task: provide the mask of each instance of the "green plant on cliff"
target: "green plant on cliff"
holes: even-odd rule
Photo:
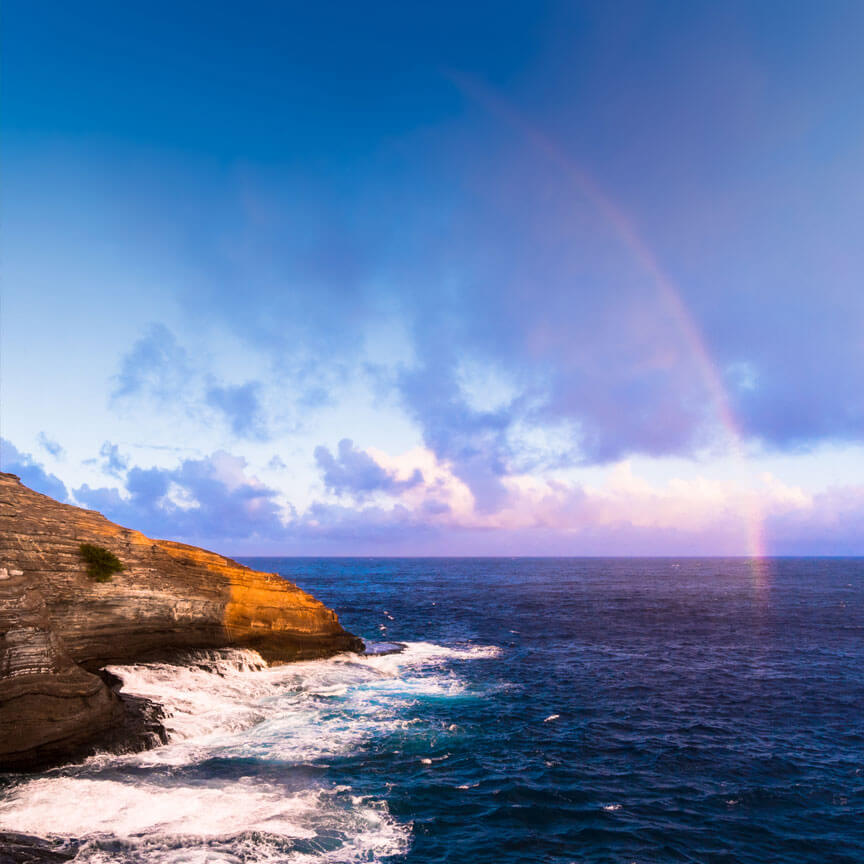
[[[79,547],[80,556],[88,566],[88,573],[96,582],[106,582],[111,581],[113,572],[121,572],[124,568],[119,559],[110,551],[100,546],[83,542]]]

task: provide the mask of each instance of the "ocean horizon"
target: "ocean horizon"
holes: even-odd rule
[[[129,691],[161,701],[168,711],[169,744],[142,754],[94,756],[79,765],[4,780],[0,826],[69,843],[79,862],[244,862],[555,862],[743,862],[859,862],[864,859],[864,711],[864,558],[776,558],[758,563],[730,558],[630,559],[254,558],[242,563],[284,575],[337,611],[344,626],[364,639],[373,653],[267,667],[252,650],[195,651],[182,665],[152,664],[113,667]]]

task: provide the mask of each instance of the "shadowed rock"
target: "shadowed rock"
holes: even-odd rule
[[[59,864],[74,859],[78,851],[78,845],[74,842],[62,844],[40,838],[22,834],[6,832],[0,832],[0,864]]]
[[[170,658],[183,650],[234,646],[256,648],[270,663],[329,656],[340,651],[363,651],[363,643],[343,629],[333,611],[280,576],[254,571],[215,553],[173,542],[154,540],[108,521],[101,514],[61,503],[26,488],[15,475],[0,473],[0,770],[29,769],[91,752],[94,746],[107,743],[115,749],[137,749],[160,742],[158,712],[152,704],[119,695],[116,683],[95,673],[104,665]],[[80,543],[93,543],[114,553],[125,568],[108,582],[93,581],[79,552]]]

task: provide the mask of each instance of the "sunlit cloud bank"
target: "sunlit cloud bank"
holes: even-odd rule
[[[334,455],[324,447],[315,454],[322,480],[319,496],[300,512],[282,493],[259,480],[241,458],[220,450],[202,459],[183,459],[173,468],[129,468],[120,475],[118,484],[94,488],[85,484],[69,491],[33,458],[4,441],[4,469],[17,473],[34,488],[101,512],[114,520],[160,537],[207,544],[235,554],[506,555],[747,555],[753,512],[762,516],[771,554],[860,554],[863,546],[856,528],[864,518],[864,485],[839,487],[816,494],[785,484],[765,471],[753,484],[694,476],[653,483],[638,475],[627,460],[613,465],[599,483],[589,485],[528,475],[504,478],[502,504],[494,513],[479,507],[468,485],[427,448],[416,448],[393,457],[376,449],[364,451],[343,440]],[[107,459],[117,454],[106,447]]]

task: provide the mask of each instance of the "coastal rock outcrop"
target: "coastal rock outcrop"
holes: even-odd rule
[[[333,611],[279,575],[257,572],[215,553],[174,542],[154,540],[113,523],[100,514],[58,502],[25,487],[15,475],[0,473],[0,770],[27,769],[70,758],[117,734],[124,724],[129,727],[130,747],[142,747],[148,722],[139,700],[124,699],[108,676],[97,672],[105,665],[171,658],[184,650],[235,646],[255,648],[271,663],[328,656],[341,651],[363,651],[363,642],[343,629]],[[97,545],[115,554],[124,568],[108,582],[92,580],[78,549],[83,542]],[[141,722],[130,724],[130,712]]]

